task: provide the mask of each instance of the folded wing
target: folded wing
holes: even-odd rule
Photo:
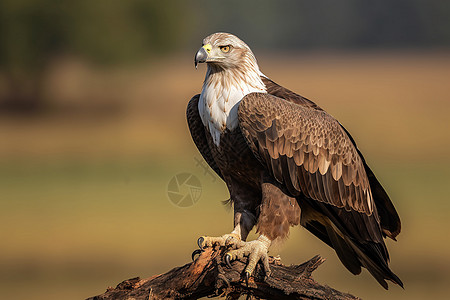
[[[344,265],[354,274],[358,274],[361,266],[365,266],[386,289],[385,278],[401,285],[401,281],[388,267],[389,256],[383,238],[386,234],[382,227],[376,203],[373,197],[371,187],[364,161],[351,138],[337,120],[322,110],[308,105],[301,105],[269,94],[254,93],[246,96],[240,103],[238,113],[241,131],[253,153],[274,177],[279,182],[283,184],[289,194],[305,202],[309,208],[325,216],[329,223],[313,220],[306,227],[325,242],[334,248]]]

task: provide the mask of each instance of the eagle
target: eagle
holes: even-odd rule
[[[187,106],[187,120],[192,139],[204,159],[226,184],[234,212],[234,228],[232,232],[219,237],[203,236],[198,239],[200,249],[217,245],[228,246],[224,259],[228,266],[232,260],[249,257],[244,273],[247,280],[252,274],[257,264],[261,262],[266,275],[270,275],[268,252],[270,246],[287,238],[291,226],[301,225],[322,241],[334,249],[342,264],[353,274],[360,274],[363,266],[387,290],[387,280],[403,287],[403,283],[388,266],[389,256],[384,238],[395,239],[401,230],[400,218],[388,195],[369,167],[351,135],[339,122],[315,103],[274,82],[260,71],[255,56],[247,44],[233,34],[219,32],[207,36],[195,56],[195,68],[200,63],[207,63],[207,70],[201,93],[192,97]],[[255,225],[258,236],[254,241],[246,241],[248,234]]]

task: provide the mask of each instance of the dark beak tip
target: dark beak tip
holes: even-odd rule
[[[198,63],[202,63],[206,62],[206,60],[208,56],[208,54],[204,48],[200,48],[198,52],[197,52],[195,56],[194,63],[194,64],[197,69]]]

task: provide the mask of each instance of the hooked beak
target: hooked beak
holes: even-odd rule
[[[196,54],[195,57],[194,62],[196,70],[197,68],[198,63],[205,63],[207,60],[212,47],[210,44],[207,44],[200,48]]]

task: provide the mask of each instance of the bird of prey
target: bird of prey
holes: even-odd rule
[[[200,249],[216,245],[229,246],[224,258],[226,262],[248,256],[248,262],[244,273],[247,279],[253,272],[257,263],[261,261],[265,271],[269,276],[268,249],[273,243],[287,238],[291,226],[301,225],[325,243],[334,249],[343,265],[353,274],[359,274],[363,266],[387,290],[387,280],[403,287],[403,282],[388,268],[389,255],[383,239],[388,237],[395,240],[401,229],[400,219],[389,197],[369,167],[348,131],[334,118],[313,102],[277,84],[262,73],[249,46],[237,37],[228,33],[214,33],[204,39],[202,46],[195,55],[195,67],[200,63],[207,63],[207,70],[201,93],[190,100],[187,109],[188,126],[194,142],[207,163],[226,183],[234,209],[234,231],[219,237],[201,236],[198,241]],[[247,236],[255,225],[259,235],[256,240],[246,241]]]

